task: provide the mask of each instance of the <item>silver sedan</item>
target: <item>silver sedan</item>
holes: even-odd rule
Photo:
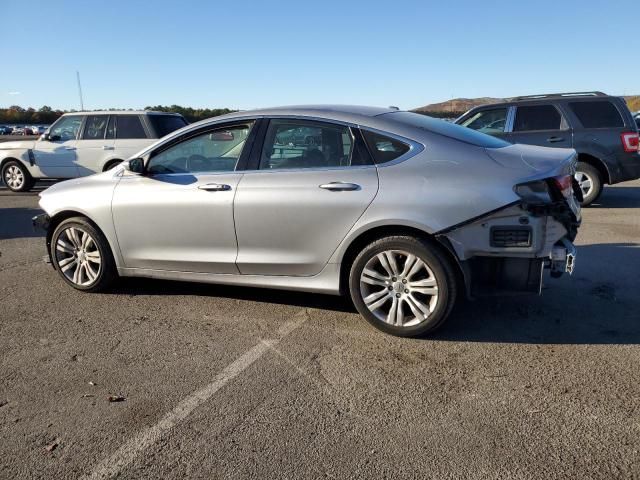
[[[104,290],[119,276],[148,277],[349,295],[359,312],[376,327],[394,335],[413,336],[433,331],[447,319],[457,298],[508,293],[540,293],[545,269],[554,277],[573,271],[575,256],[574,240],[581,219],[573,180],[576,158],[574,150],[515,145],[459,126],[397,109],[335,106],[304,106],[234,113],[190,125],[163,138],[114,170],[53,185],[41,194],[40,204],[46,213],[34,218],[34,223],[46,229],[49,258],[63,280],[76,289],[92,292]]]

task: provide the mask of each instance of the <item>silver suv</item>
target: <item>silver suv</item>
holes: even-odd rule
[[[36,140],[28,140],[0,143],[0,169],[3,181],[10,190],[17,192],[29,191],[38,179],[65,179],[85,176],[110,169],[156,140],[186,125],[186,120],[179,114],[145,111],[95,111],[97,112],[71,113],[62,116]]]

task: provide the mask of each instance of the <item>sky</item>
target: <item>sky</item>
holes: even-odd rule
[[[0,108],[12,105],[80,109],[75,71],[80,71],[85,109],[128,108],[175,104],[197,108],[247,109],[281,105],[329,103],[390,106],[409,109],[458,97],[505,97],[546,92],[600,90],[614,95],[640,94],[640,74],[637,1],[556,0],[518,1],[420,1],[388,0],[383,2],[347,0],[282,1],[96,0],[28,1],[0,0],[0,20],[4,47],[0,62]]]

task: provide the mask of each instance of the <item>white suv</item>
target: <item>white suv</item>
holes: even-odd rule
[[[38,179],[64,179],[80,177],[107,170],[169,133],[186,125],[186,121],[180,114],[146,111],[97,111],[72,113],[61,116],[39,139],[0,143],[0,168],[3,181],[10,190],[17,192],[29,191]]]

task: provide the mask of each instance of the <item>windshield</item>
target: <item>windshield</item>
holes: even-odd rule
[[[423,129],[433,133],[449,137],[466,143],[485,148],[501,148],[511,145],[507,142],[502,140],[480,132],[455,124],[420,114],[409,112],[390,112],[382,115],[403,124]]]

